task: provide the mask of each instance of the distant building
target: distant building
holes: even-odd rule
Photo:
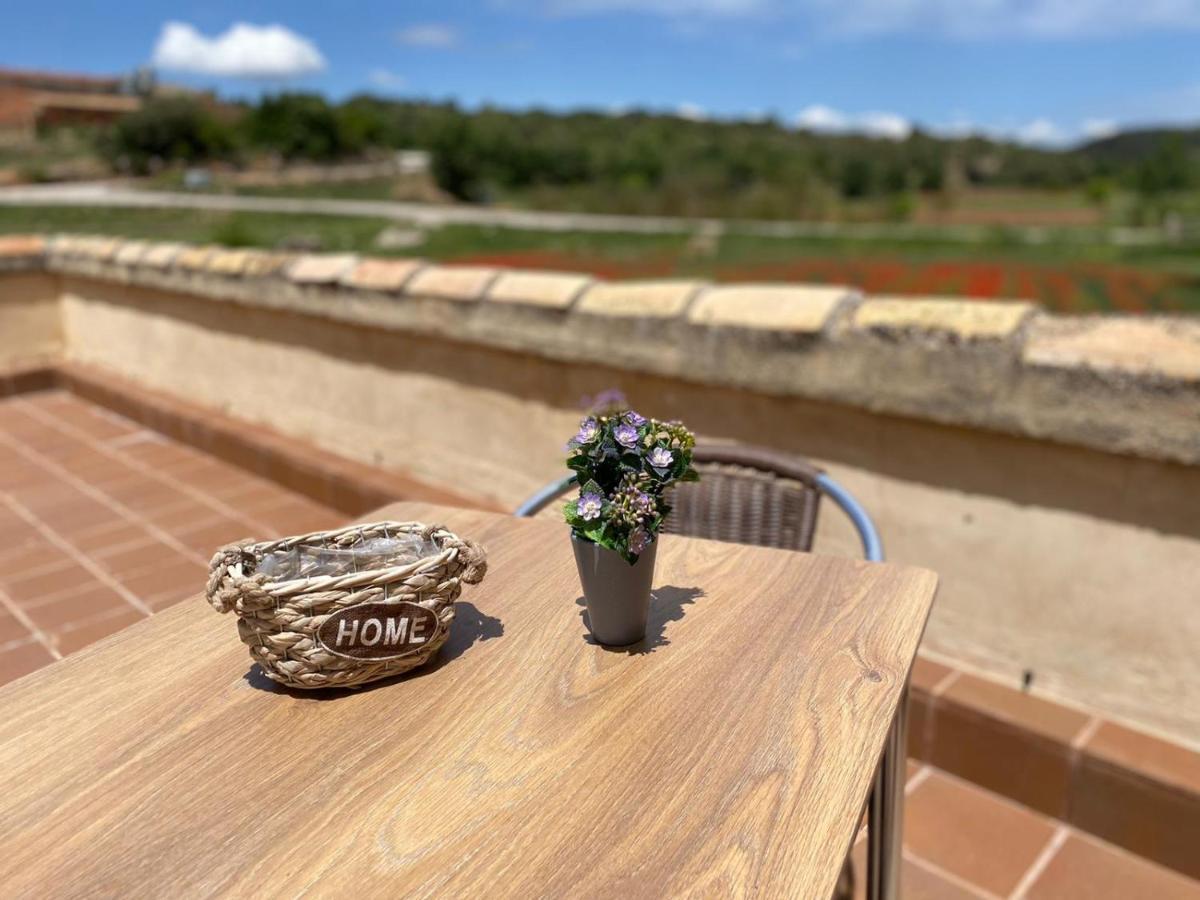
[[[428,151],[420,150],[400,150],[395,153],[394,157],[397,173],[401,175],[425,175],[431,170],[431,155]]]
[[[0,138],[6,142],[32,138],[40,128],[61,125],[88,125],[107,124],[127,113],[138,110],[143,102],[138,90],[145,87],[142,74],[132,78],[102,77],[8,69],[0,68]]]

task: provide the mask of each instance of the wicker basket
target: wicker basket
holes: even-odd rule
[[[451,533],[442,526],[419,523],[381,522],[257,543],[248,540],[223,547],[212,558],[206,598],[220,612],[237,611],[239,636],[269,678],[294,688],[350,687],[402,673],[429,661],[447,639],[462,584],[477,584],[487,571],[484,549]],[[371,538],[392,537],[413,533],[432,543],[439,551],[404,565],[341,574],[277,581],[256,570],[266,554],[300,548],[349,550]],[[361,636],[361,645],[343,648],[340,643],[348,636],[350,645]],[[352,616],[375,616],[352,622]]]

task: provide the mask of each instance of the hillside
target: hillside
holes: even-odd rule
[[[1163,127],[1124,131],[1114,135],[1087,143],[1077,148],[1074,152],[1093,160],[1117,164],[1134,164],[1148,160],[1166,144],[1177,142],[1192,154],[1200,153],[1200,128],[1167,128]]]
[[[1099,222],[1118,191],[1147,201],[1133,225],[1162,218],[1161,199],[1200,186],[1200,131],[1149,130],[1119,135],[1075,149],[1043,149],[981,136],[949,137],[916,130],[903,139],[805,131],[773,119],[693,119],[643,109],[626,112],[470,109],[448,102],[385,99],[363,94],[335,104],[317,94],[266,95],[254,102],[214,103],[191,97],[161,97],[94,136],[94,146],[114,172],[141,175],[202,165],[237,169],[299,162],[377,159],[396,149],[428,150],[437,192],[460,201],[568,211],[721,218],[832,221],[918,221],[1036,224]],[[997,215],[954,212],[982,191],[1017,202]],[[28,163],[13,159],[12,169],[39,172],[46,148],[38,147]],[[1048,205],[1055,208],[1030,218],[1027,211]]]

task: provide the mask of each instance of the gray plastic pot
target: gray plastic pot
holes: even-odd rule
[[[597,643],[608,646],[624,646],[642,641],[646,633],[657,546],[655,539],[631,567],[617,552],[572,536],[572,543],[588,612],[590,630]]]

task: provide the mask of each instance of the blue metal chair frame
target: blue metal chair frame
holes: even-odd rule
[[[862,545],[864,558],[869,561],[881,562],[884,558],[882,542],[874,523],[865,509],[852,494],[827,474],[821,472],[816,478],[816,483],[822,493],[834,502],[847,516],[855,527]],[[572,474],[545,486],[525,500],[513,513],[518,517],[530,517],[545,508],[550,502],[566,493],[576,482],[576,476]]]

